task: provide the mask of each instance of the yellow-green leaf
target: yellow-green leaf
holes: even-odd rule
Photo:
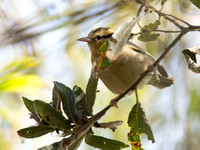
[[[158,37],[160,34],[158,34],[152,33],[152,31],[157,29],[160,24],[160,22],[161,21],[157,20],[153,23],[148,24],[150,25],[145,25],[141,30],[141,34],[138,38],[138,40],[145,42],[148,41],[155,41]]]
[[[12,70],[12,72],[16,72],[21,70],[24,69],[37,66],[38,64],[38,63],[35,57],[23,57],[25,58],[15,60],[10,63],[1,70],[5,70],[9,71]]]
[[[0,91],[3,92],[20,92],[29,93],[38,89],[42,85],[42,81],[38,76],[34,75],[26,75],[18,73],[12,73],[0,78]]]

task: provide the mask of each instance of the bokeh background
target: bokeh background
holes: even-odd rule
[[[90,73],[91,68],[90,59],[90,53],[87,45],[76,41],[77,38],[85,36],[93,29],[100,26],[108,26],[116,29],[125,22],[130,20],[135,17],[139,6],[135,1],[129,0],[87,0],[83,1],[79,0],[1,0],[0,3],[0,138],[0,150],[34,150],[62,139],[55,133],[50,134],[34,139],[24,139],[19,137],[16,131],[22,128],[30,126],[36,123],[29,118],[28,112],[22,102],[22,96],[32,99],[41,99],[47,102],[51,101],[52,95],[53,81],[58,81],[63,83],[72,88],[75,84],[85,90]],[[156,142],[153,144],[147,140],[146,135],[142,135],[142,139],[143,147],[148,150],[198,150],[200,146],[200,91],[199,93],[200,80],[199,75],[188,70],[182,52],[183,49],[200,45],[200,36],[199,32],[190,32],[184,36],[181,40],[168,54],[162,62],[168,71],[170,75],[174,77],[175,83],[172,87],[163,90],[159,90],[149,86],[139,91],[139,98],[146,113],[147,118],[152,128]],[[101,121],[106,121],[123,120],[124,122],[115,133],[109,130],[98,129],[94,130],[95,134],[116,139],[128,143],[127,134],[130,130],[127,124],[128,115],[132,107],[135,103],[135,99],[134,95],[129,95],[119,102],[119,109],[113,108],[103,117]],[[193,5],[189,1],[181,0],[167,0],[164,5],[163,12],[175,15],[194,25],[200,25],[200,10]],[[156,58],[160,55],[166,46],[178,35],[174,33],[161,33],[157,41],[144,43],[137,40],[137,38],[133,38],[133,42],[144,48]],[[97,95],[94,111],[97,112],[109,104],[110,99],[115,96],[100,82],[98,88],[100,91]],[[139,22],[142,26],[146,24],[153,23],[159,17],[154,13],[149,13]],[[162,19],[162,24],[159,29],[170,30],[178,30],[174,25]],[[93,149],[82,142],[80,150],[88,149]],[[155,1],[151,4],[160,9],[159,2]],[[135,33],[139,32],[139,26],[134,29]]]

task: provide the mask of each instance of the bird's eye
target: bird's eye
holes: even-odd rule
[[[102,37],[102,35],[98,35],[97,38],[99,41]]]

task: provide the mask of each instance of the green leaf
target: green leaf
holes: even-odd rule
[[[39,137],[48,133],[51,132],[55,131],[55,128],[48,126],[33,126],[31,127],[25,128],[18,131],[17,132],[19,136],[26,138],[34,138]]]
[[[47,125],[47,124],[41,117],[35,109],[34,104],[34,102],[33,101],[28,99],[29,98],[22,97],[25,105],[30,112],[31,112],[30,117],[30,118],[35,120],[39,125]]]
[[[28,110],[32,113],[35,111],[34,105],[32,100],[27,99],[29,98],[22,97],[24,103]]]
[[[140,134],[143,133],[147,135],[149,141],[150,139],[154,144],[155,140],[151,129],[151,126],[149,125],[145,115],[145,113],[142,108],[140,103],[134,105],[129,115],[128,124],[131,128],[129,135],[128,133],[128,138],[131,143],[132,147],[132,148],[137,150],[142,149],[141,145]]]
[[[194,5],[200,9],[200,0],[190,0]]]
[[[90,121],[88,120],[87,116],[87,112],[86,101],[85,94],[81,88],[75,85],[73,88],[73,91],[75,95],[76,111],[77,109],[76,114],[76,123],[80,125],[82,125]]]
[[[152,31],[157,29],[160,24],[160,22],[161,21],[157,20],[153,23],[148,24],[150,25],[145,25],[141,30],[141,34],[138,38],[138,40],[145,42],[148,41],[154,41],[158,38],[160,34],[152,34]]]
[[[72,124],[71,126],[70,121],[66,120],[64,116],[51,106],[47,103],[44,102],[40,100],[36,100],[35,99],[34,104],[37,110],[43,119],[49,124],[55,127],[56,128],[60,129],[64,129],[68,131],[72,128]]]
[[[67,150],[65,149],[67,148],[63,147],[62,143],[63,144],[61,140],[60,142],[56,142],[50,145],[46,146],[43,147],[38,149],[39,150]]]
[[[98,83],[98,79],[93,72],[92,74],[91,72],[91,75],[87,84],[86,91],[86,98],[87,110],[90,115],[92,115],[93,111],[93,107],[95,102],[96,94],[97,87]]]
[[[76,114],[75,111],[75,96],[72,90],[68,87],[61,83],[55,81],[54,84],[54,86],[58,92],[59,95],[62,101],[63,105],[63,109],[65,113],[70,121],[75,121]]]
[[[97,148],[105,150],[119,150],[123,148],[129,147],[128,145],[120,141],[110,139],[99,136],[91,135],[87,134],[89,135],[86,135],[85,142],[89,145],[94,147]]]
[[[145,42],[148,41],[154,41],[158,38],[160,34],[150,34],[147,32],[143,32],[143,34],[141,34],[138,38],[138,40]]]
[[[80,145],[84,137],[83,135],[81,138],[77,139],[76,140],[72,145],[68,147],[72,141],[71,142],[71,137],[62,139],[61,141],[53,143],[53,144],[46,146],[43,147],[38,149],[39,150],[67,150],[65,149],[70,150],[76,150]]]
[[[58,105],[57,107],[58,103],[58,97],[59,97],[57,92],[56,89],[57,89],[54,85],[52,92],[52,104],[55,109],[57,109]]]

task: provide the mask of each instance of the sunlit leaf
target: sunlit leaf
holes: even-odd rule
[[[158,37],[160,34],[156,34],[152,33],[152,31],[157,29],[160,24],[160,22],[161,21],[157,20],[153,23],[148,24],[150,25],[145,25],[141,30],[141,34],[138,38],[138,40],[145,42],[148,41],[155,41]]]
[[[75,85],[73,88],[73,91],[75,95],[75,101],[77,110],[78,109],[87,109],[85,108],[86,106],[85,93],[84,92],[79,86]]]
[[[17,132],[19,136],[26,138],[34,138],[39,137],[48,133],[51,132],[55,131],[55,128],[54,128],[50,126],[34,126],[26,128],[25,128],[18,131]]]
[[[110,139],[99,136],[91,135],[87,134],[89,135],[86,135],[85,142],[89,145],[94,147],[97,148],[105,150],[120,150],[120,149],[128,147],[128,145],[120,141]]]
[[[0,78],[0,91],[3,92],[18,92],[29,93],[36,90],[40,87],[42,86],[42,81],[38,76],[34,75],[26,75],[18,73],[12,73]]]
[[[91,116],[93,112],[93,107],[95,102],[96,94],[97,87],[98,83],[98,79],[92,72],[89,79],[89,80],[87,84],[86,91],[86,97],[87,111],[88,111]]]
[[[200,64],[197,64],[196,56],[197,55],[195,54],[200,55],[200,47],[191,47],[193,48],[189,48],[182,51],[182,52],[184,55],[186,59],[188,67],[190,70],[196,73],[200,73]]]
[[[145,115],[145,113],[142,108],[140,103],[134,105],[129,115],[128,124],[131,128],[129,135],[128,133],[128,138],[131,144],[133,149],[137,150],[141,150],[142,149],[140,135],[142,133],[146,134],[148,138],[148,140],[151,140],[154,144],[155,140],[151,129],[151,126],[149,125]]]
[[[76,114],[76,123],[81,124],[79,125],[84,124],[89,121],[87,117],[87,110],[86,101],[85,94],[81,88],[76,85],[73,87],[73,91],[75,95],[76,111],[77,109]]]
[[[43,119],[49,124],[55,127],[55,128],[64,129],[68,131],[72,128],[72,126],[68,120],[67,121],[63,115],[62,117],[62,114],[57,111],[51,106],[47,103],[44,102],[40,100],[36,100],[35,99],[34,104],[37,110]]]
[[[32,100],[27,99],[29,98],[22,97],[23,99],[23,101],[28,110],[32,113],[35,111],[34,105]]]
[[[39,150],[66,150],[66,149],[64,146],[63,148],[62,141],[59,142],[56,142],[50,145],[46,146],[43,147],[38,149]]]
[[[4,72],[4,70],[6,71],[15,72],[19,71],[23,69],[34,67],[38,65],[38,62],[36,58],[34,57],[24,57],[24,58],[20,60],[18,59],[16,59],[2,69]]]
[[[200,9],[200,0],[190,0],[194,5]]]
[[[137,19],[133,19],[131,22],[125,23],[116,30],[112,36],[112,39],[113,40],[109,41],[109,49],[106,54],[106,55],[111,62],[116,59],[119,55],[125,44],[127,44],[127,42],[131,34],[131,32],[134,26],[136,25],[140,18],[135,18]]]
[[[61,83],[55,81],[54,83],[54,87],[55,87],[60,97],[63,104],[63,109],[65,113],[70,121],[74,121],[76,116],[75,109],[75,96],[72,90],[68,87]]]

